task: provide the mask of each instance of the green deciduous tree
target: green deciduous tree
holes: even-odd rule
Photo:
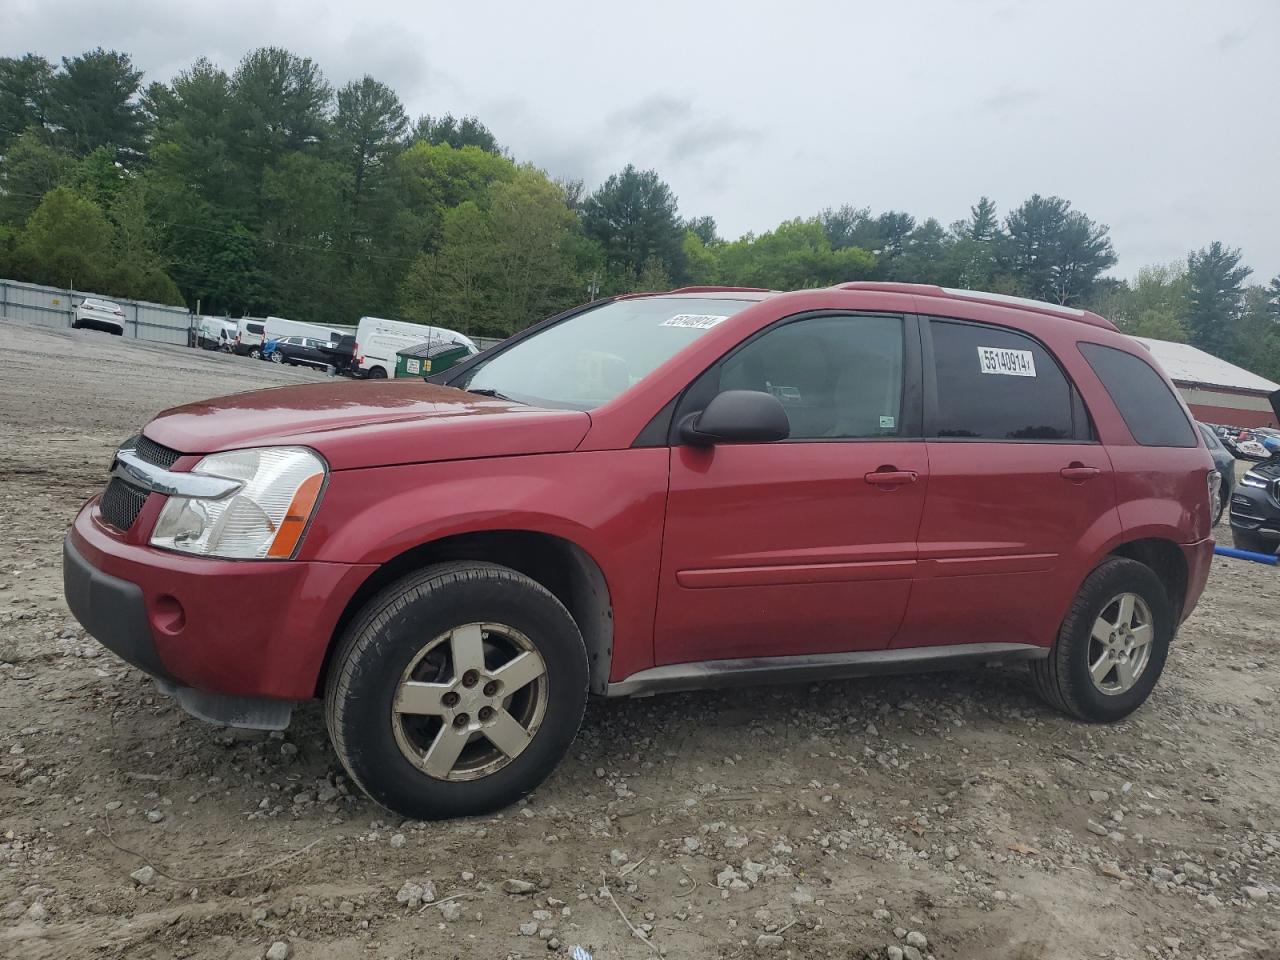
[[[755,236],[749,234],[740,240],[725,244],[717,250],[719,273],[724,283],[779,289],[792,289],[823,286],[866,278],[875,269],[876,258],[870,253],[855,246],[834,250],[819,218],[805,220],[798,218],[783,223],[774,230]]]
[[[48,145],[40,131],[32,129],[23,133],[12,143],[0,162],[0,223],[15,225],[23,224],[49,191],[71,180],[76,170],[76,161],[66,153]]]
[[[107,280],[107,268],[111,261],[112,228],[101,207],[66,187],[57,187],[46,195],[31,216],[22,235],[17,254],[26,275],[20,278],[54,286],[93,290]]]
[[[438,252],[418,258],[401,288],[401,312],[405,317],[482,335],[505,336],[546,315],[573,296],[578,284],[575,218],[561,189],[538,170],[523,168],[509,180],[494,183],[482,201],[467,200],[445,214]]]

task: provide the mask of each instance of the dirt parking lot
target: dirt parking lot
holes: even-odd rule
[[[528,803],[491,818],[429,824],[400,821],[351,790],[327,742],[317,705],[303,707],[282,736],[213,728],[186,717],[141,674],[100,649],[69,616],[61,596],[61,537],[81,502],[101,488],[113,448],[160,409],[184,401],[274,384],[313,380],[324,374],[185,349],[144,346],[88,331],[51,332],[0,324],[6,347],[0,390],[0,956],[31,958],[534,958],[585,949],[591,957],[1010,958],[1280,957],[1280,639],[1280,570],[1217,558],[1204,600],[1181,632],[1153,700],[1125,723],[1106,728],[1072,723],[1034,699],[1022,667],[591,704],[571,756]]]

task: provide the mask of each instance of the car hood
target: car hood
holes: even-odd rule
[[[259,390],[185,405],[162,412],[143,429],[149,439],[185,454],[203,454],[258,445],[303,445],[318,450],[335,470],[420,462],[570,451],[579,445],[592,421],[585,412],[537,408],[419,381],[418,380],[342,381]]]

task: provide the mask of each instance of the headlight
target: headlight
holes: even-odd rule
[[[272,447],[213,454],[202,459],[190,472],[238,481],[240,488],[218,499],[170,496],[164,505],[150,540],[152,546],[204,556],[241,559],[287,559],[293,556],[316,506],[326,475],[326,466],[316,453],[300,447]]]
[[[1253,471],[1247,471],[1243,476],[1240,481],[1242,485],[1261,488],[1265,488],[1268,482],[1265,478]]]

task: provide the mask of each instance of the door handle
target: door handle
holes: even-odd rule
[[[882,468],[875,471],[866,473],[864,478],[867,483],[878,486],[887,487],[892,487],[915,482],[919,476],[915,471],[899,470],[891,468]]]
[[[1075,482],[1082,482],[1097,477],[1102,471],[1098,468],[1085,465],[1075,462],[1070,465],[1061,469],[1060,474],[1063,478]]]

